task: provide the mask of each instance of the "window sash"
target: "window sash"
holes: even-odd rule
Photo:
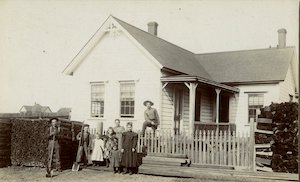
[[[91,117],[104,117],[104,103],[105,89],[105,85],[103,84],[91,84]]]
[[[120,116],[123,117],[128,117],[132,118],[134,117],[135,99],[135,84],[133,83],[121,83],[120,86]]]
[[[250,122],[250,119],[253,118],[256,123],[256,117],[257,115],[256,110],[262,108],[264,105],[264,94],[260,93],[256,93],[254,94],[248,94],[248,122]]]

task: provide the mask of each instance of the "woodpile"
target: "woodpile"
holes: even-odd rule
[[[1,119],[0,122],[0,167],[6,167],[10,165],[11,165],[10,154],[11,156],[11,123],[9,120]]]
[[[15,119],[12,121],[11,156],[12,165],[33,166],[45,167],[48,155],[47,149],[48,145],[48,141],[49,129],[50,124],[49,119],[20,119]],[[67,120],[65,119],[60,119],[61,132],[59,137],[60,149],[61,164],[63,169],[71,168],[76,156],[77,148],[78,143],[75,140],[75,135],[79,132],[81,127],[81,123]]]
[[[268,107],[261,109],[261,117],[269,118],[272,119],[272,126],[273,132],[271,144],[271,149],[273,153],[272,160],[272,170],[275,172],[279,172],[298,173],[298,103],[286,102],[286,103],[276,104],[272,104]]]

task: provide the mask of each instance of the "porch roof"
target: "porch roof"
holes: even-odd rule
[[[208,85],[225,90],[226,90],[230,92],[238,93],[239,91],[239,89],[235,87],[230,86],[223,84],[210,80],[202,78],[197,76],[183,75],[176,75],[172,76],[167,76],[161,77],[161,81],[164,82],[182,83],[185,82],[197,82]]]

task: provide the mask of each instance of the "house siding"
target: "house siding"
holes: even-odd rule
[[[256,92],[255,93],[259,92],[264,93],[264,106],[267,106],[271,104],[271,102],[278,102],[279,100],[279,84],[258,84],[254,85],[243,85],[237,86],[240,90],[239,94],[237,96],[237,102],[235,106],[230,108],[230,112],[232,113],[231,118],[234,119],[234,113],[236,113],[236,116],[234,122],[236,125],[237,131],[250,131],[250,127],[248,121],[248,94]],[[233,101],[233,99],[230,100]],[[232,101],[231,104],[233,104]]]
[[[144,110],[143,101],[150,99],[156,104],[154,106],[161,115],[161,81],[160,83],[161,72],[160,68],[151,60],[126,36],[121,31],[118,35],[113,36],[105,35],[101,39],[73,74],[74,87],[72,95],[74,95],[72,107],[72,120],[84,120],[92,126],[90,127],[97,127],[97,124],[102,120],[104,129],[106,129],[110,126],[114,126],[114,121],[116,118],[120,118],[120,81],[124,81],[129,80],[135,82],[135,118],[121,118],[121,125],[125,125],[128,121],[132,121],[134,126],[133,128],[135,131],[140,130],[144,121]],[[104,118],[90,118],[90,95],[91,90],[90,86],[90,82],[103,82],[105,86]]]
[[[183,131],[188,131],[189,129],[189,91],[186,87],[183,91],[183,118],[182,116],[183,121],[182,125],[183,129]]]
[[[290,97],[289,95],[295,96],[295,84],[294,79],[292,75],[291,67],[289,67],[286,77],[284,81],[279,83],[280,91],[280,97],[279,101],[282,102],[286,102],[290,101]]]
[[[214,100],[212,96],[211,95],[208,90],[202,89],[201,90],[201,112],[200,121],[203,122],[214,122],[213,119],[213,100]]]
[[[235,97],[234,94],[230,96],[229,99],[229,121],[230,123],[234,123],[236,120],[237,112],[236,114],[238,103],[238,98]]]
[[[172,129],[173,127],[173,122],[174,108],[173,87],[169,85],[165,87],[162,92],[162,99],[161,120],[161,124],[160,128],[165,130],[168,129]]]

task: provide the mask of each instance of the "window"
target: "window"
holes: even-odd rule
[[[133,118],[134,116],[135,97],[135,83],[127,82],[125,83],[120,83],[120,117],[125,118]]]
[[[105,88],[104,84],[99,83],[95,84],[93,83],[91,86],[91,117],[104,117],[104,88]]]
[[[250,119],[253,118],[254,118],[255,123],[256,122],[256,118],[257,114],[256,111],[264,106],[264,95],[261,93],[254,93],[256,94],[252,93],[254,94],[249,94],[248,97],[248,122],[250,122]]]

